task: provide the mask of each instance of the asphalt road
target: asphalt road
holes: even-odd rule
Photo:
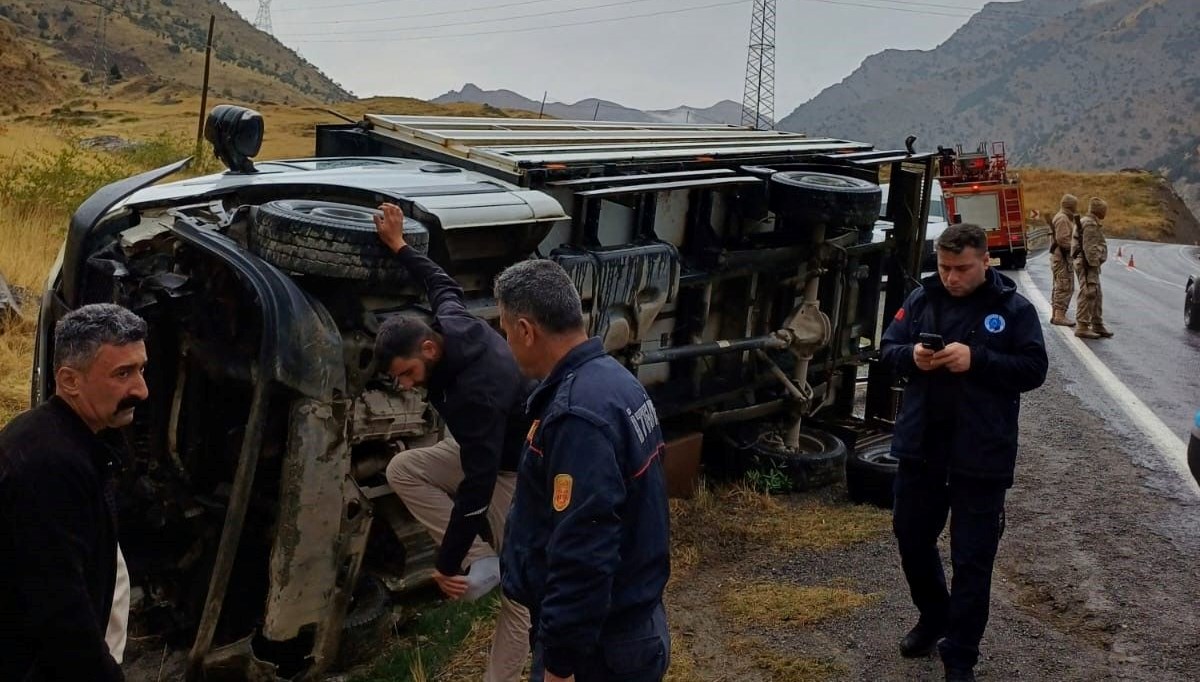
[[[1103,266],[1101,277],[1105,324],[1115,334],[1114,338],[1086,342],[1087,348],[1109,369],[1119,382],[1129,389],[1174,433],[1186,442],[1196,410],[1200,408],[1200,333],[1190,332],[1183,325],[1184,287],[1189,274],[1200,274],[1200,247],[1109,239],[1110,262]],[[1045,298],[1049,299],[1051,279],[1048,256],[1044,253],[1030,259],[1025,272]],[[1076,378],[1085,367],[1072,367],[1073,356],[1066,354],[1051,358],[1065,364],[1060,368],[1068,378]],[[1018,276],[1018,283],[1027,284]]]

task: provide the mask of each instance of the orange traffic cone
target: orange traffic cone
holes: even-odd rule
[[[1118,259],[1122,258],[1122,247],[1119,246],[1118,248],[1117,257]]]
[[[1133,256],[1132,251],[1128,259],[1127,267],[1133,269],[1131,268],[1135,268],[1135,265]]]

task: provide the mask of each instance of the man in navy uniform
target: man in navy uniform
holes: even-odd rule
[[[1045,380],[1048,363],[1038,314],[1010,279],[990,269],[985,232],[974,224],[954,224],[937,239],[938,274],[925,279],[922,287],[912,292],[883,335],[882,357],[899,374],[908,376],[891,451],[898,459],[893,524],[905,575],[920,616],[917,625],[901,640],[901,654],[908,657],[925,656],[938,646],[948,682],[973,681],[982,635],[987,624],[993,563],[1004,527],[1004,498],[1014,481],[1020,394],[1038,388]],[[952,583],[949,592],[936,542],[951,514]],[[928,338],[928,348],[921,334],[939,334],[942,339]]]
[[[565,270],[550,260],[528,260],[506,269],[495,282],[501,325],[521,371],[542,381],[529,398],[528,413],[535,419],[527,436],[502,554],[504,594],[531,609],[531,639],[535,652],[534,680],[544,671],[546,680],[658,682],[668,669],[670,641],[661,597],[669,575],[669,521],[662,460],[665,447],[654,406],[640,383],[630,372],[606,354],[599,339],[586,336],[579,296]]]

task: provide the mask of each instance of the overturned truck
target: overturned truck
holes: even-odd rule
[[[896,382],[876,360],[881,327],[896,311],[918,276],[934,157],[908,149],[882,152],[862,143],[732,127],[369,115],[355,123],[318,126],[314,158],[254,162],[264,131],[259,114],[218,106],[205,131],[228,172],[161,184],[186,161],[105,186],[76,211],[41,308],[32,394],[35,404],[52,394],[53,325],[66,312],[86,303],[117,301],[150,322],[148,382],[152,398],[126,432],[131,452],[120,481],[121,540],[135,585],[133,634],[150,645],[155,670],[164,646],[176,652],[190,679],[311,679],[354,660],[356,652],[390,627],[389,593],[423,582],[432,564],[431,542],[387,487],[382,470],[394,452],[438,439],[442,426],[420,392],[397,392],[373,361],[373,338],[381,321],[393,315],[429,315],[421,290],[377,241],[370,215],[385,200],[404,208],[408,243],[426,252],[459,281],[476,315],[496,322],[491,281],[508,264],[527,258],[553,258],[571,274],[581,294],[589,331],[649,389],[670,442],[665,458],[676,492],[686,495],[698,460],[709,470],[737,473],[766,462],[786,473],[797,488],[839,479],[845,456],[886,440],[896,408]],[[872,233],[880,209],[879,173],[887,173],[889,235]]]

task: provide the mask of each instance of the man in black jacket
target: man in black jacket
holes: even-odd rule
[[[105,439],[107,430],[131,424],[135,407],[149,396],[142,372],[146,364],[146,323],[129,311],[110,303],[82,307],[64,316],[56,327],[54,346],[55,397],[17,417],[0,432],[0,678],[18,680],[123,680],[123,675],[106,642],[118,569],[116,509],[112,495],[116,453]]]
[[[1013,481],[1017,444],[1020,394],[1038,388],[1045,380],[1048,363],[1038,314],[1008,278],[989,268],[985,232],[976,225],[962,224],[949,227],[937,241],[938,276],[929,277],[908,298],[883,335],[882,350],[885,361],[907,379],[891,451],[900,461],[896,482],[893,523],[903,567],[920,619],[900,644],[902,656],[926,656],[938,646],[949,681],[971,680],[988,616],[992,567],[1004,525],[1004,498]],[[952,586],[948,592],[936,542],[951,514]]]
[[[461,287],[431,260],[406,245],[403,236],[403,214],[398,206],[385,203],[375,221],[381,238],[425,288],[435,317],[432,326],[414,317],[392,317],[382,324],[376,339],[376,361],[403,389],[425,386],[430,401],[444,421],[451,436],[433,446],[404,451],[395,456],[387,468],[388,483],[419,522],[423,523],[439,546],[434,578],[447,597],[475,599],[500,583],[498,552],[515,486],[518,459],[530,422],[524,415],[524,402],[532,383],[524,381],[505,340],[485,322],[466,310]],[[503,597],[485,682],[514,682],[520,677],[528,652],[529,613],[521,606]],[[490,526],[493,549],[479,535]]]

